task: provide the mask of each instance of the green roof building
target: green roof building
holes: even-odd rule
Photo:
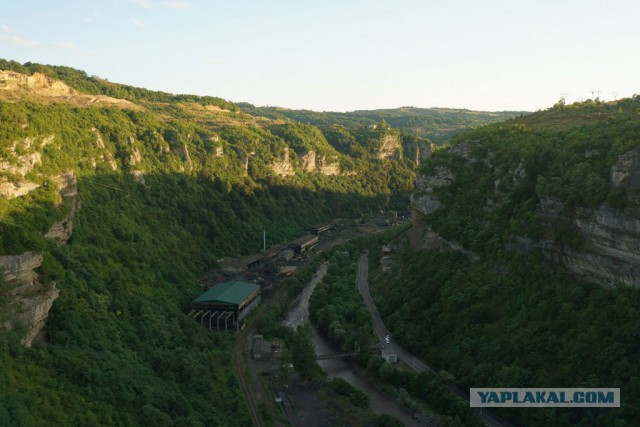
[[[196,299],[192,301],[192,309],[190,316],[199,321],[203,326],[207,326],[211,329],[224,330],[239,330],[243,328],[245,324],[245,318],[252,310],[260,304],[260,287],[253,283],[238,281],[231,281],[217,284],[210,288]]]

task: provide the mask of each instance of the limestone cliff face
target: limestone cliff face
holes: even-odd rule
[[[42,264],[43,255],[32,252],[26,252],[20,255],[10,256],[0,256],[0,270],[4,275],[4,287],[7,298],[0,308],[2,317],[2,327],[11,329],[21,324],[27,326],[27,332],[22,342],[25,346],[30,346],[34,339],[43,328],[50,308],[59,293],[54,284],[47,288],[40,283],[37,274],[34,270]]]
[[[300,162],[300,169],[306,172],[318,172],[327,175],[339,175],[341,171],[339,163],[337,159],[333,162],[328,159],[326,155],[319,155],[314,151],[309,151],[299,156]],[[277,175],[286,176],[295,175],[295,170],[289,156],[289,147],[285,147],[282,157],[271,164],[271,168]]]
[[[39,187],[39,185],[32,182],[26,181],[21,181],[13,182],[8,179],[4,177],[0,177],[0,197],[10,199],[23,196],[33,191]]]
[[[9,91],[14,91],[22,89],[33,91],[52,96],[78,95],[78,92],[68,86],[63,82],[52,79],[44,73],[36,72],[30,76],[11,71],[0,71],[0,90]]]
[[[180,156],[183,161],[187,166],[188,173],[189,172],[193,171],[194,168],[192,160],[189,152],[189,148],[187,144],[181,144],[177,146],[177,150]],[[139,157],[139,153],[138,151],[138,155]]]
[[[3,276],[4,285],[2,291],[5,297],[4,302],[0,303],[0,325],[5,328],[11,329],[19,325],[26,325],[27,331],[22,341],[24,345],[30,346],[34,339],[44,327],[50,309],[59,292],[54,283],[48,286],[42,285],[35,270],[42,265],[43,258],[42,254],[33,252],[26,252],[19,255],[0,256],[0,272]],[[60,245],[65,244],[70,238],[73,228],[73,219],[80,206],[76,175],[72,172],[65,172],[52,178],[53,183],[57,186],[59,194],[58,205],[64,202],[69,203],[69,211],[65,218],[61,221],[54,223],[45,235],[46,238],[53,239]]]
[[[30,76],[12,71],[6,71],[0,70],[0,99],[12,101],[24,101],[25,99],[49,102],[63,102],[78,105],[98,105],[115,106],[121,108],[141,110],[141,107],[127,100],[115,98],[103,95],[95,95],[83,94],[70,87],[64,82],[53,79],[47,75],[39,72],[35,72]]]
[[[536,214],[545,231],[545,238],[538,241],[514,235],[505,247],[510,250],[525,254],[539,250],[546,259],[564,266],[570,272],[583,279],[607,286],[622,285],[640,288],[640,208],[617,209],[606,205],[589,208],[583,207],[567,208],[561,200],[545,195],[539,195],[539,204]],[[448,186],[456,177],[445,167],[436,167],[433,172],[416,176],[416,192],[411,197],[413,227],[412,244],[415,248],[440,248],[444,246],[454,248],[456,243],[446,242],[429,227],[427,215],[443,207],[435,195],[435,188]],[[620,156],[610,170],[611,187],[625,187],[633,195],[640,187],[640,153],[632,151]],[[505,178],[515,184],[527,175],[522,161],[515,168],[507,171]],[[577,241],[570,245],[555,239],[558,228],[570,229],[577,237]],[[471,157],[471,146],[460,144],[449,150],[473,163],[479,160]],[[487,209],[492,209],[489,199]],[[496,181],[496,188],[501,184]]]
[[[538,211],[541,221],[549,228],[560,223],[573,228],[585,244],[578,247],[573,247],[548,239],[537,241],[514,237],[507,247],[521,253],[528,253],[534,250],[540,250],[546,258],[563,265],[571,272],[590,281],[605,285],[622,285],[640,288],[640,209],[629,208],[620,210],[604,205],[594,209],[578,207],[570,212],[566,212],[561,202],[545,196]]]
[[[70,210],[64,219],[53,224],[52,226],[44,236],[46,238],[55,240],[60,245],[66,244],[71,236],[73,228],[73,219],[76,213],[80,208],[80,200],[78,196],[76,175],[72,172],[67,172],[54,177],[53,180],[56,184],[58,188],[60,197],[58,204],[65,200],[70,204]]]
[[[285,147],[281,158],[277,160],[272,163],[271,167],[274,173],[281,176],[287,176],[294,175],[295,173],[293,166],[290,161],[289,154],[289,147]]]
[[[392,133],[385,133],[381,138],[381,144],[375,156],[380,159],[397,159],[401,158],[401,140],[398,134]]]
[[[301,167],[304,171],[311,172],[315,171],[316,169],[316,152],[314,151],[309,151],[309,152],[301,156],[300,157]]]
[[[616,162],[611,169],[610,176],[610,180],[611,186],[615,188],[623,186],[630,188],[636,189],[640,188],[640,152],[636,150],[632,150],[619,156]]]
[[[537,242],[528,242],[529,248],[522,246],[522,242],[513,244],[513,249],[521,251],[540,249],[546,257],[565,266],[568,270],[591,281],[604,285],[622,285],[640,288],[640,209],[634,208],[618,209],[605,205],[592,208],[579,207],[568,210],[561,201],[550,197],[540,196],[540,204],[538,214],[543,224],[549,229],[558,223],[572,228],[584,243],[578,247],[570,247],[551,240],[544,240]],[[640,154],[637,149],[620,155],[610,171],[610,185],[615,188],[623,187],[627,189],[632,198],[640,187]]]
[[[442,207],[441,203],[434,194],[435,189],[444,185],[447,185],[455,178],[452,172],[446,168],[436,168],[433,174],[423,174],[417,175],[415,186],[416,190],[410,197],[412,212],[412,218],[413,228],[411,242],[413,249],[422,249],[427,248],[432,249],[441,248],[443,241],[438,234],[434,232],[428,223],[426,216],[434,212]]]
[[[419,166],[423,162],[430,157],[433,151],[431,144],[425,141],[420,141],[413,146],[406,149],[408,153],[409,158],[413,159],[414,162]]]
[[[13,175],[12,180],[5,176],[0,176],[0,196],[9,199],[23,196],[40,187],[39,185],[23,178],[43,162],[39,150],[54,141],[54,135],[44,136],[45,137],[33,138],[28,137],[22,140],[15,141],[6,149],[7,157],[0,162],[0,174],[8,174]]]
[[[331,162],[325,155],[321,155],[317,157],[316,164],[318,169],[322,174],[327,175],[339,175],[341,172],[340,165],[338,161]]]

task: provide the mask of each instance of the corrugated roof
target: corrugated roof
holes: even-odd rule
[[[228,282],[224,282],[213,286],[193,301],[193,303],[202,303],[207,302],[216,303],[223,303],[239,305],[257,289],[260,287],[257,284],[239,281],[232,281]]]
[[[304,246],[318,241],[318,236],[314,235],[307,235],[297,239],[290,243],[293,245]]]

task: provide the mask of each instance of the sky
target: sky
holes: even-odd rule
[[[475,0],[83,0],[24,0],[5,2],[0,13],[0,59],[68,66],[111,81],[166,92],[216,96],[236,102],[321,111],[348,111],[406,106],[456,108],[492,111],[532,111],[548,108],[564,96],[568,103],[597,98],[607,101],[640,94],[640,3],[636,0]]]

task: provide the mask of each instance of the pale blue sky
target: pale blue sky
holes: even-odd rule
[[[566,93],[569,102],[590,98],[600,90],[600,99],[609,100],[640,93],[640,3],[636,0],[536,0],[524,1],[404,0],[207,0],[62,0],[56,1],[19,0],[5,2],[0,13],[0,58],[70,66],[113,81],[168,92],[218,96],[235,102],[246,101],[252,104],[339,111],[409,106],[426,107],[451,107],[488,110],[531,110],[548,108]]]

